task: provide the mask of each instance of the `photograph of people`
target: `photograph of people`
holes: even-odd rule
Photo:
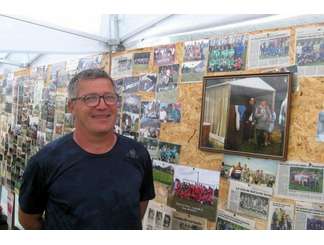
[[[288,107],[289,73],[278,73],[276,74],[222,76],[205,79],[204,93],[203,118],[201,122],[200,139],[200,148],[202,149],[233,153],[258,157],[262,157],[266,156],[275,159],[285,159],[287,154],[285,146],[287,143],[286,131],[289,120],[287,120],[288,112]]]

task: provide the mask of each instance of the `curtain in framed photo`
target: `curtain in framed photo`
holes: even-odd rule
[[[222,85],[220,86],[211,87],[206,90],[205,108],[205,112],[204,121],[211,124],[211,133],[221,138],[225,138],[227,123],[227,118],[230,93],[230,85]]]

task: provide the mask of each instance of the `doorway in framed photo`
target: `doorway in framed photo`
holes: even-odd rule
[[[202,106],[200,127],[199,148],[206,151],[221,152],[262,158],[266,158],[282,160],[286,160],[289,121],[290,113],[289,109],[290,105],[290,99],[292,74],[288,72],[275,73],[249,74],[204,77]]]

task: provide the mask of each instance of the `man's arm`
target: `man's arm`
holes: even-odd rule
[[[140,202],[140,216],[141,220],[142,220],[144,216],[148,205],[148,201],[144,201]]]
[[[31,230],[43,229],[43,223],[42,214],[28,214],[19,209],[19,220],[20,224],[25,228],[23,229]]]

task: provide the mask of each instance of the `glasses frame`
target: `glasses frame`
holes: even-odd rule
[[[78,97],[72,98],[71,101],[81,100],[85,105],[92,108],[97,107],[100,103],[101,99],[103,99],[104,103],[108,106],[117,104],[119,100],[119,95],[115,93],[106,93],[102,95],[96,94],[88,94]],[[97,97],[97,101],[96,105],[93,105],[89,106],[86,102],[86,97],[92,95],[96,95]],[[106,94],[107,95],[114,95],[116,98],[114,103],[107,102],[105,99]]]

